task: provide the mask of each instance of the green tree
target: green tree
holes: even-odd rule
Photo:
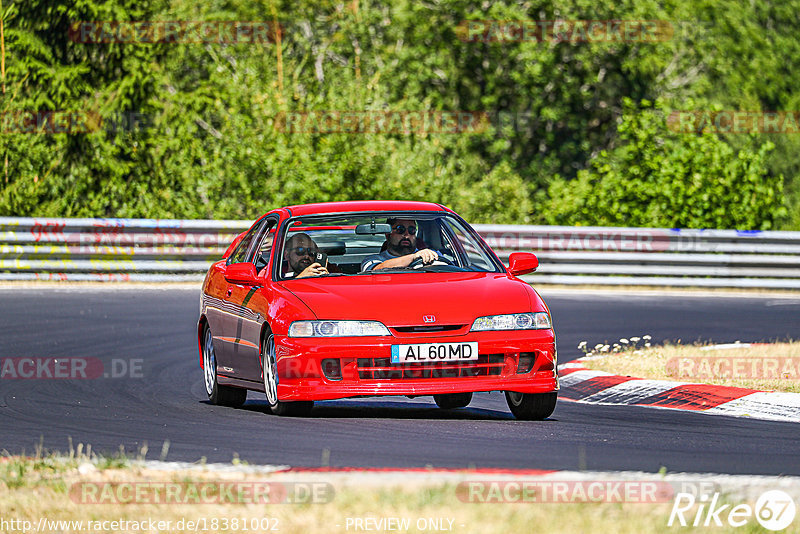
[[[736,151],[716,135],[708,133],[695,134],[665,133],[666,113],[670,111],[657,104],[654,109],[646,100],[639,106],[626,100],[625,113],[618,129],[620,144],[615,150],[602,152],[591,163],[590,169],[580,172],[577,179],[572,181],[557,179],[550,184],[543,217],[546,223],[621,226],[660,226],[690,228],[722,228],[773,229],[776,223],[785,213],[782,191],[782,176],[771,177],[765,164],[766,155],[774,146],[768,142],[763,143],[757,152]]]
[[[476,222],[568,221],[577,224],[631,224],[800,228],[800,138],[789,136],[676,136],[661,122],[638,118],[638,106],[626,108],[624,102],[658,101],[673,109],[794,110],[800,105],[798,19],[800,0],[740,2],[736,0],[633,0],[499,1],[480,6],[465,0],[377,3],[361,0],[343,2],[211,0],[80,1],[5,0],[2,16],[5,30],[7,74],[0,111],[41,110],[87,110],[109,119],[129,111],[152,118],[152,127],[138,131],[104,130],[83,135],[0,135],[0,215],[251,218],[276,205],[315,201],[372,198],[428,199],[448,204]],[[277,130],[273,121],[280,113],[324,110],[484,111],[494,120],[490,128],[467,134],[288,134]],[[280,21],[280,43],[85,44],[69,40],[69,28],[74,21],[153,20]],[[466,38],[464,21],[491,20],[616,19],[669,21],[675,33],[661,42],[483,42]],[[699,192],[687,209],[653,201],[668,193],[662,184],[655,196],[637,191],[643,175]],[[591,197],[601,190],[616,214],[599,215]],[[754,203],[726,204],[746,197],[732,192],[742,185],[758,197]],[[714,161],[701,160],[694,150],[716,154]],[[751,183],[755,176],[764,183],[764,191]],[[668,194],[690,196],[680,187]],[[646,147],[644,139],[664,144]],[[650,167],[636,160],[642,154]]]

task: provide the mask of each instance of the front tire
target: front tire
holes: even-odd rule
[[[247,390],[243,389],[220,385],[218,382],[217,371],[217,366],[213,342],[213,337],[209,327],[206,323],[203,333],[203,358],[204,380],[205,387],[209,400],[212,404],[217,405],[237,408],[242,406],[246,402]]]
[[[465,407],[471,402],[473,396],[472,392],[468,392],[464,393],[442,394],[433,395],[436,405],[443,409],[453,409]]]
[[[555,408],[557,400],[557,392],[537,394],[530,394],[505,391],[505,395],[508,406],[513,415],[518,419],[523,420],[542,420],[550,416],[553,412]]]
[[[314,401],[301,401],[289,402],[279,401],[277,395],[277,386],[279,381],[277,369],[277,363],[275,349],[274,336],[270,333],[262,343],[262,375],[268,404],[272,412],[276,415],[301,417],[309,415],[314,405]]]

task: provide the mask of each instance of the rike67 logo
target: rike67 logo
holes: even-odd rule
[[[792,497],[783,491],[779,490],[771,490],[765,492],[759,497],[754,506],[747,504],[722,504],[720,492],[716,492],[709,498],[709,494],[703,494],[698,498],[694,493],[677,493],[668,522],[668,526],[724,526],[726,522],[730,527],[740,527],[746,525],[753,517],[763,528],[773,531],[779,531],[788,527],[794,520],[796,513],[796,506]]]

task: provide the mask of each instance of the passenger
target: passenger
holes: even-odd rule
[[[287,240],[284,250],[284,259],[288,265],[288,272],[283,273],[285,278],[300,278],[317,276],[329,274],[328,269],[316,261],[318,250],[316,243],[305,233],[297,233]]]
[[[378,254],[369,256],[361,263],[361,272],[365,271],[392,268],[400,268],[409,266],[415,259],[421,258],[424,264],[432,263],[439,258],[437,251],[426,248],[421,250],[417,250],[417,226],[415,221],[408,219],[397,219],[391,218],[386,221],[392,228],[392,232],[386,235],[386,249]]]

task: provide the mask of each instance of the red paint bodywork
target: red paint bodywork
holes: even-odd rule
[[[360,396],[389,395],[429,395],[447,393],[489,391],[512,391],[524,393],[546,393],[558,390],[555,337],[552,329],[476,332],[469,331],[476,317],[504,313],[549,312],[545,303],[530,285],[507,272],[399,273],[300,279],[276,281],[268,267],[257,277],[257,285],[231,283],[225,279],[226,263],[225,258],[211,265],[203,285],[198,333],[199,346],[204,324],[210,324],[218,360],[218,383],[264,391],[260,353],[264,332],[271,332],[275,337],[279,380],[278,397],[280,401],[321,400]],[[364,364],[359,375],[359,360],[389,358],[392,344],[447,342],[478,341],[480,355],[492,355],[494,374],[483,376],[449,376],[454,370],[425,371],[419,365],[392,366],[403,377],[387,378],[364,378]],[[379,211],[454,212],[438,204],[404,201],[360,201],[313,204],[281,208],[268,213],[280,217],[279,229],[289,217],[322,214]],[[381,321],[391,332],[390,336],[323,338],[288,338],[288,327],[294,321],[311,319],[349,320],[360,319]],[[454,330],[434,333],[411,333],[397,329],[425,325],[423,316],[435,315],[437,324],[462,326]],[[327,379],[322,372],[321,360],[340,358],[342,379]],[[536,353],[534,364],[529,372],[517,374],[517,365],[520,353]],[[221,324],[236,325],[228,336],[214,331],[214,320]],[[235,249],[233,244],[226,253],[226,258]]]

